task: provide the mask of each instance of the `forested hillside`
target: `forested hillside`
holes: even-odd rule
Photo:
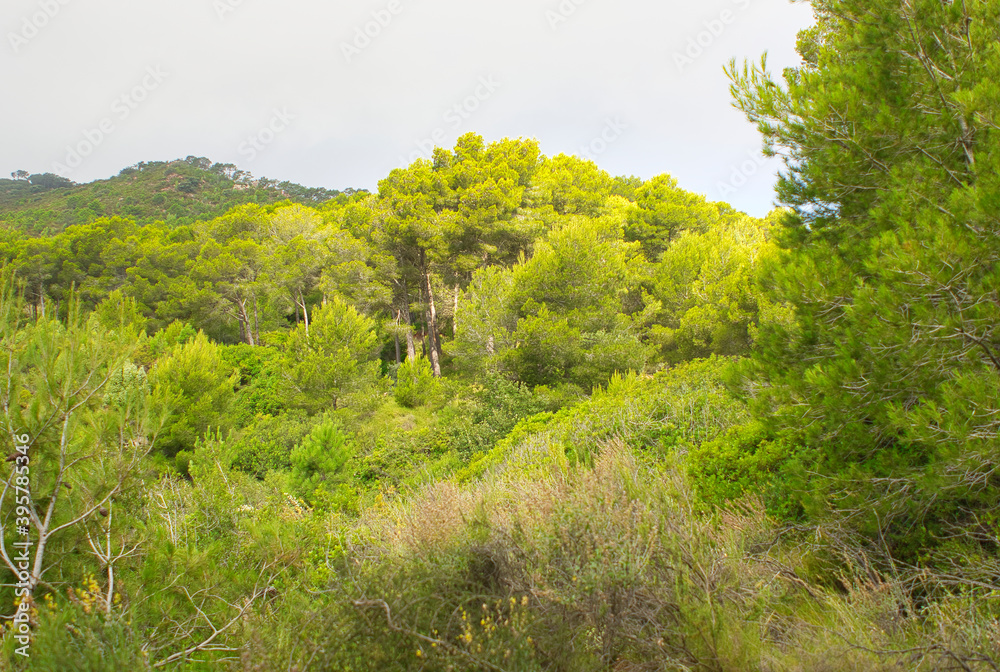
[[[218,164],[204,158],[190,156],[182,161],[141,163],[124,169],[116,177],[86,184],[75,184],[70,180],[50,173],[30,174],[26,171],[15,171],[9,179],[0,179],[0,225],[35,235],[51,235],[75,224],[85,224],[101,217],[122,216],[143,224],[161,221],[173,227],[189,224],[221,215],[237,205],[249,203],[269,204],[287,200],[307,204],[322,203],[343,194],[349,197],[355,190],[348,188],[343,192],[254,177],[231,164]]]
[[[686,191],[672,177],[613,177],[588,159],[543,155],[534,139],[486,139],[473,133],[383,178],[376,193],[312,190],[246,180],[203,161],[139,166],[106,183],[71,187],[20,179],[0,184],[0,407],[7,480],[0,501],[4,670],[448,670],[553,671],[1000,670],[1000,446],[997,138],[1000,2],[965,3],[814,0],[819,24],[799,37],[802,65],[775,79],[764,62],[730,66],[734,102],[761,131],[766,151],[786,159],[776,188],[781,206],[762,220]]]

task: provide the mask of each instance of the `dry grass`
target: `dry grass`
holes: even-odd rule
[[[352,557],[370,564],[352,577],[360,603],[380,605],[378,610],[363,610],[364,628],[380,628],[392,619],[393,646],[441,641],[423,654],[424,669],[584,670],[702,670],[706,672],[830,670],[997,671],[1000,631],[996,606],[970,598],[947,600],[919,609],[902,579],[880,575],[856,548],[845,554],[838,580],[819,586],[800,568],[813,549],[810,543],[786,541],[755,500],[711,516],[702,513],[681,476],[643,467],[621,441],[607,441],[591,469],[552,463],[523,475],[509,468],[465,487],[439,482],[379,513],[369,512],[362,521],[366,541],[351,551]],[[514,631],[511,611],[491,608],[491,625],[469,625],[463,614],[512,599],[526,606]]]

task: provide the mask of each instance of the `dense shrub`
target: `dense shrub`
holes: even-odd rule
[[[695,488],[704,501],[711,506],[724,506],[728,501],[741,499],[750,495],[761,496],[769,511],[786,518],[792,518],[801,512],[801,495],[794,492],[796,480],[791,478],[791,466],[799,449],[791,439],[775,436],[761,423],[756,421],[732,428],[723,436],[707,441],[692,449],[686,460],[686,466]]]
[[[310,500],[316,500],[316,491],[321,488],[329,492],[336,490],[339,485],[343,484],[342,471],[347,463],[354,455],[354,448],[351,438],[336,421],[327,420],[315,426],[312,430],[291,453],[291,462],[292,486],[298,495]]]
[[[210,341],[201,331],[193,340],[174,346],[169,355],[160,359],[152,370],[149,379],[159,404],[173,413],[160,438],[159,447],[169,458],[181,450],[192,448],[198,438],[211,429],[226,431],[233,426],[229,413],[239,375],[222,358],[219,347]]]
[[[250,425],[234,434],[227,442],[227,449],[233,468],[262,479],[271,471],[288,469],[292,465],[291,458],[294,447],[304,438],[315,424],[304,412],[292,410],[277,416],[264,415],[256,418]]]
[[[421,355],[401,363],[396,374],[396,384],[394,390],[394,397],[401,406],[408,408],[415,408],[423,405],[433,399],[439,391],[440,386],[432,371],[430,362]]]
[[[371,508],[329,555],[334,574],[327,594],[342,596],[313,611],[319,622],[294,637],[291,650],[326,669],[365,670],[406,669],[573,670],[642,669],[734,672],[776,670],[988,670],[1000,650],[1000,623],[989,606],[962,599],[920,610],[908,595],[905,581],[873,570],[879,559],[857,548],[839,546],[838,581],[829,587],[805,579],[795,570],[831,546],[805,543],[777,546],[774,540],[782,534],[756,501],[748,500],[726,512],[699,512],[686,480],[643,465],[619,442],[608,442],[591,468],[580,466],[527,478],[512,473],[466,488],[444,483],[430,484],[403,503]]]

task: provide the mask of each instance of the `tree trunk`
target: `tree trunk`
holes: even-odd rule
[[[407,358],[412,360],[416,358],[416,352],[414,339],[412,318],[410,310],[410,298],[408,292],[408,287],[405,279],[403,282],[403,296],[402,309],[405,322],[408,328],[406,333],[407,349]]]
[[[458,324],[458,315],[460,295],[460,287],[457,283],[455,286],[455,291],[453,311],[453,338],[457,338]]]
[[[408,359],[415,359],[416,357],[415,342],[413,332],[411,326],[407,333],[406,339],[407,341],[407,355]]]
[[[425,251],[421,249],[420,256],[421,268],[428,309],[428,334],[430,339],[429,350],[434,377],[441,377],[440,356],[441,358],[440,342],[438,333],[436,309],[433,294],[430,274],[430,270],[427,264]]]
[[[246,300],[235,301],[237,309],[237,316],[240,323],[241,331],[241,335],[247,344],[252,346],[256,345],[251,320],[246,307]]]
[[[309,337],[309,327],[310,323],[307,305],[300,289],[298,296],[297,312],[299,307],[301,307],[304,321],[306,336]]]
[[[395,362],[397,366],[401,364],[401,346],[398,329],[394,335],[395,355]],[[399,326],[401,323],[401,311],[397,311],[396,325]]]

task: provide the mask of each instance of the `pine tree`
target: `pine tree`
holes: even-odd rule
[[[764,277],[776,300],[795,308],[795,324],[772,323],[761,335],[752,374],[762,414],[776,413],[780,426],[800,431],[810,450],[803,453],[804,473],[812,474],[813,505],[831,497],[833,506],[919,543],[915,530],[941,531],[947,516],[995,501],[1000,401],[996,392],[1000,370],[1000,276],[998,145],[1000,2],[942,2],[938,0],[816,0],[817,26],[799,36],[803,66],[785,71],[783,87],[767,73],[766,64],[730,68],[735,100],[764,135],[767,152],[784,156],[786,168],[777,186],[779,199],[791,208],[782,236],[783,253]]]

